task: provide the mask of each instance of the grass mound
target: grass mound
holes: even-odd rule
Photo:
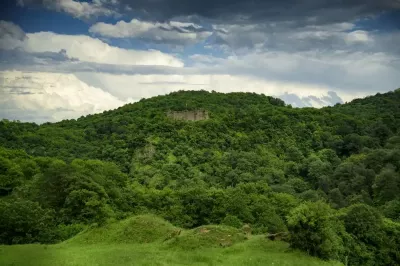
[[[167,243],[171,246],[186,249],[195,249],[203,247],[227,247],[231,246],[236,243],[242,242],[246,240],[246,237],[244,233],[237,229],[232,227],[220,225],[207,225],[183,232],[177,237],[172,239]]]
[[[109,224],[102,227],[88,229],[69,240],[65,243],[78,244],[96,244],[103,243],[112,244],[145,243],[150,243],[159,241],[163,241],[168,238],[171,234],[173,235],[178,229],[171,224],[159,217],[152,215],[141,215],[128,218],[124,220]]]

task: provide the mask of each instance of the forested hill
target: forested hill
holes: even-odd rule
[[[355,100],[350,103],[320,109],[306,108],[292,108],[279,99],[252,93],[210,93],[203,91],[182,91],[147,99],[113,110],[76,119],[40,125],[2,120],[0,124],[0,233],[0,243],[54,242],[65,239],[82,225],[105,222],[111,218],[119,219],[129,215],[150,212],[160,215],[176,225],[188,228],[202,225],[223,223],[235,226],[247,223],[258,233],[289,231],[291,246],[320,257],[350,262],[350,265],[396,265],[400,260],[400,172],[400,90]],[[201,121],[188,121],[169,117],[168,112],[195,111],[207,111],[209,118]],[[22,229],[12,229],[12,221],[27,220]],[[49,231],[43,231],[43,223],[48,223]],[[14,217],[8,217],[11,209]]]
[[[131,167],[133,152],[150,144],[156,145],[158,153],[165,155],[165,151],[187,146],[199,150],[209,149],[222,152],[235,150],[250,151],[261,145],[279,156],[283,155],[287,149],[295,146],[306,156],[316,151],[326,148],[334,150],[339,157],[358,153],[364,148],[376,148],[384,146],[389,137],[396,134],[400,126],[400,91],[392,92],[356,100],[350,103],[321,109],[305,108],[300,109],[287,106],[281,100],[266,96],[252,93],[235,93],[225,94],[202,91],[180,91],[164,96],[160,96],[124,106],[118,109],[84,117],[76,120],[65,120],[57,123],[38,125],[31,123],[24,123],[4,121],[0,122],[0,142],[4,147],[22,149],[26,150],[28,154],[35,156],[48,156],[57,157],[69,161],[76,158],[93,158],[117,162],[127,173]],[[167,117],[167,111],[197,110],[202,109],[209,111],[211,119],[198,122],[176,121]]]

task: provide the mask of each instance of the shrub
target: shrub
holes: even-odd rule
[[[342,235],[345,235],[343,224],[338,220],[334,214],[334,210],[327,204],[319,201],[317,202],[307,202],[300,205],[291,211],[288,217],[288,227],[290,234],[290,241],[291,247],[305,251],[311,255],[326,259],[342,259],[345,251]]]
[[[49,242],[49,233],[54,227],[53,221],[54,213],[47,209],[40,207],[38,203],[26,200],[14,199],[13,201],[9,200],[0,200],[0,244],[22,244],[38,242]]]
[[[222,224],[233,227],[237,228],[241,228],[243,224],[241,220],[237,217],[229,214],[223,219]]]

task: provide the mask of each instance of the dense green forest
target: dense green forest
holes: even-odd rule
[[[400,90],[320,109],[308,108],[293,108],[278,99],[252,93],[221,93],[201,91],[181,91],[140,101],[111,111],[56,123],[37,124],[0,120],[0,244],[54,243],[69,239],[87,226],[101,225],[133,215],[148,213],[159,215],[173,224],[187,229],[210,224],[224,224],[239,228],[247,223],[256,234],[289,232],[288,241],[292,247],[324,259],[338,260],[349,265],[399,265],[400,258]],[[210,118],[202,121],[175,120],[167,116],[168,111],[208,110]]]

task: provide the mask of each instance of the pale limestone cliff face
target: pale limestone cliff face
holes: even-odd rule
[[[171,111],[167,113],[168,117],[179,120],[196,121],[204,120],[209,119],[209,115],[207,111],[205,110],[196,110],[194,111]]]

